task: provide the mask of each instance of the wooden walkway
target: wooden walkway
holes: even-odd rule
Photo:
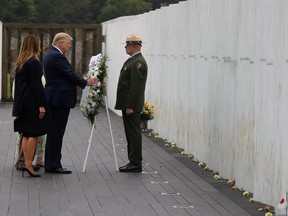
[[[238,201],[233,201],[233,197],[218,189],[216,184],[229,188],[226,183],[216,182],[213,178],[205,179],[192,169],[199,169],[190,161],[171,149],[167,149],[157,140],[143,134],[143,173],[121,173],[117,171],[114,159],[107,117],[105,111],[99,115],[96,126],[85,172],[82,171],[90,133],[90,127],[86,119],[84,119],[78,107],[72,108],[64,140],[62,165],[73,171],[71,175],[51,174],[45,174],[43,168],[40,171],[42,178],[32,178],[28,177],[22,178],[21,173],[14,168],[14,159],[16,136],[13,130],[13,117],[11,116],[12,104],[0,102],[0,216],[7,216],[91,216],[186,216],[190,215],[197,216],[235,216],[264,215],[258,212],[258,208],[246,200],[247,206],[239,206]],[[121,117],[110,113],[117,155],[119,166],[125,165],[127,161],[126,141]],[[242,199],[241,195],[236,195]]]

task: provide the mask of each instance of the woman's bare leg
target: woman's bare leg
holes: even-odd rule
[[[36,137],[24,137],[23,135],[22,144],[22,149],[24,154],[25,164],[27,168],[28,168],[30,172],[34,174],[35,173],[32,166],[32,162],[33,160],[38,138]]]

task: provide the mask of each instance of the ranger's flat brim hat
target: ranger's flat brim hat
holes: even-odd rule
[[[126,38],[126,44],[135,44],[142,45],[142,40],[140,35],[138,34],[136,34],[132,33],[134,34],[129,34]]]

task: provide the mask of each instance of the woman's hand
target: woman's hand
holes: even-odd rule
[[[44,117],[46,113],[46,111],[44,107],[39,107],[39,119],[45,118]]]

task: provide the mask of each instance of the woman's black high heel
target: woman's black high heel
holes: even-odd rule
[[[24,177],[24,172],[27,171],[31,177],[41,177],[41,175],[36,173],[34,175],[25,165],[22,170],[22,177]]]

